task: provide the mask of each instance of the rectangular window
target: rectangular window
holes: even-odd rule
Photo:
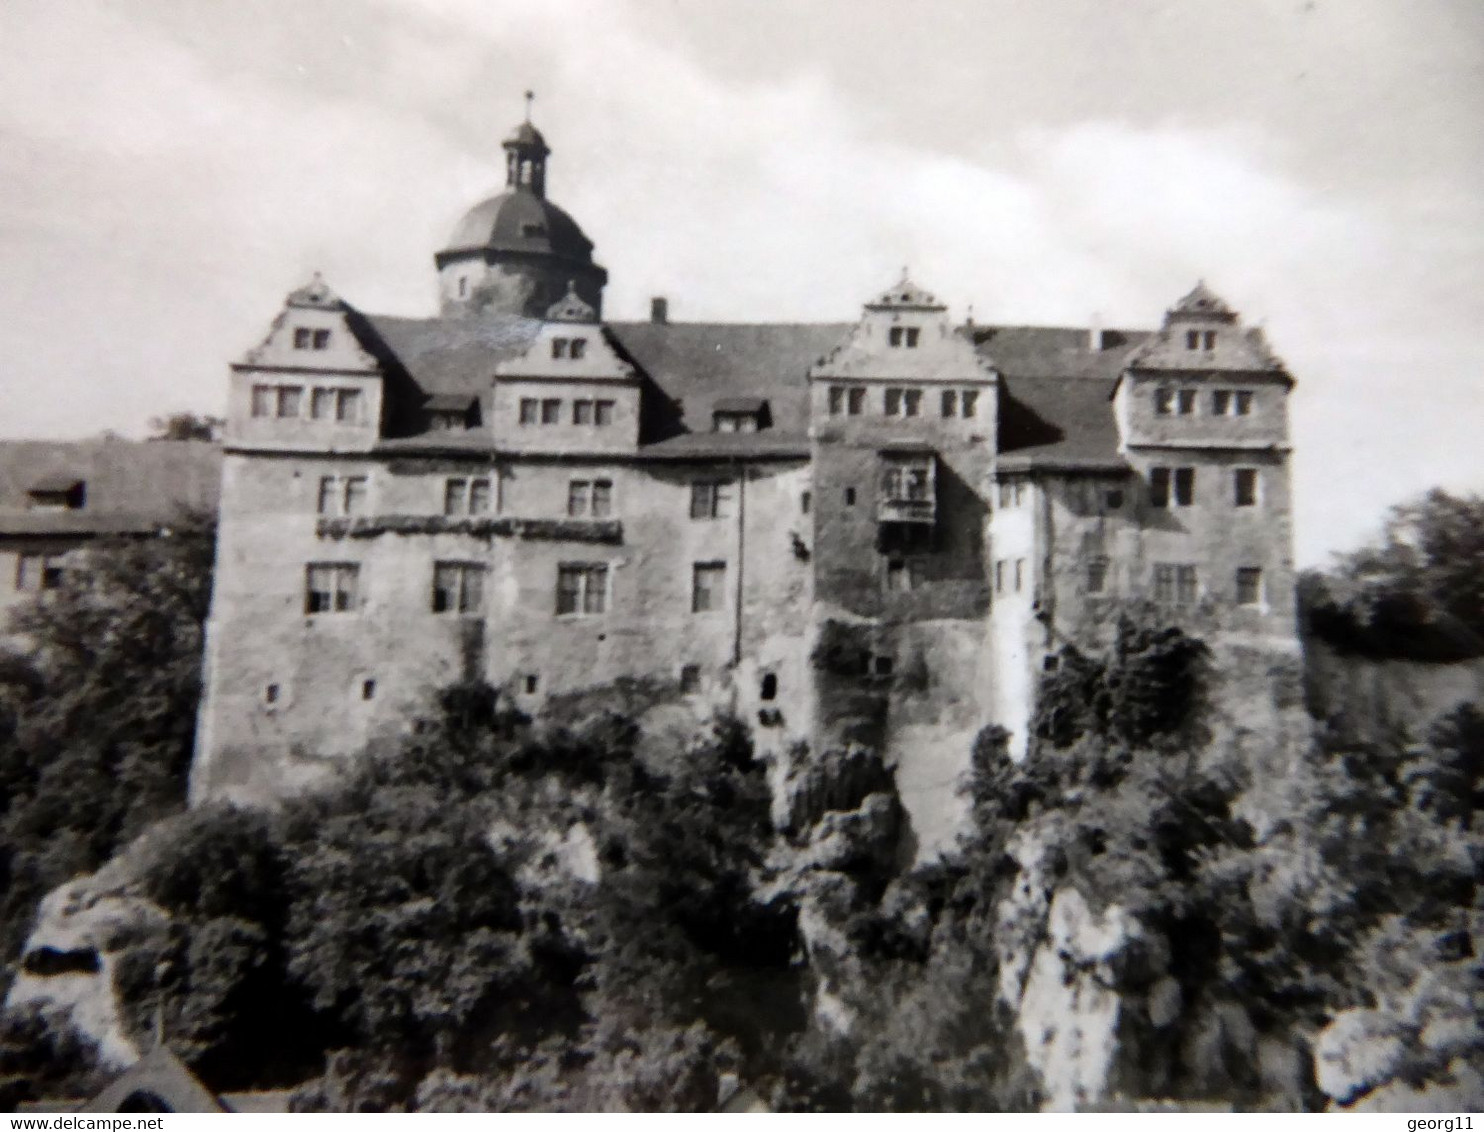
[[[560,423],[561,407],[561,399],[544,399],[541,403],[541,424],[546,425],[555,425]]]
[[[591,506],[591,516],[596,519],[606,518],[611,515],[612,505],[612,482],[607,480],[595,480],[592,485]]]
[[[434,564],[431,608],[433,613],[476,613],[482,609],[484,568],[476,563],[452,562],[438,562]]]
[[[465,478],[457,477],[446,479],[443,511],[446,516],[455,516],[467,514],[468,486],[469,481]]]
[[[914,348],[918,346],[920,330],[916,327],[893,327],[890,332],[890,345],[897,347]]]
[[[569,339],[562,337],[557,337],[552,339],[551,346],[551,355],[553,359],[562,359],[568,356]]]
[[[1236,468],[1234,472],[1234,505],[1240,507],[1247,507],[1256,506],[1258,501],[1258,470],[1254,468]]]
[[[323,515],[334,515],[337,497],[337,478],[332,476],[320,478],[317,502],[317,513]]]
[[[1155,413],[1162,416],[1171,415],[1173,410],[1175,391],[1171,389],[1163,388],[1155,390]]]
[[[1178,565],[1176,569],[1176,590],[1177,604],[1184,605],[1193,605],[1197,601],[1198,591],[1196,569],[1195,565]]]
[[[724,562],[707,562],[693,564],[693,593],[692,612],[699,613],[717,611],[724,608],[725,596],[725,577],[726,567]]]
[[[851,416],[863,415],[866,396],[866,390],[862,388],[850,388],[847,392],[847,413]]]
[[[1178,415],[1185,416],[1195,415],[1197,394],[1195,389],[1182,389],[1177,392],[1176,399],[1176,406]]]
[[[331,334],[330,329],[315,329],[313,333],[313,349],[318,350],[324,350],[328,348],[330,342]]]
[[[533,398],[521,398],[519,412],[519,424],[524,425],[533,425],[538,423],[539,411],[539,402]]]
[[[835,416],[841,415],[844,410],[845,396],[845,389],[840,386],[829,386],[828,391],[828,411],[830,415]]]
[[[303,388],[299,386],[278,386],[277,391],[276,416],[280,418],[295,418],[300,417]]]
[[[484,478],[479,478],[470,480],[469,497],[469,515],[488,514],[491,510],[492,496],[492,484],[490,479]]]
[[[896,416],[901,415],[903,395],[903,390],[899,388],[886,388],[884,395],[884,413],[888,416]]]
[[[606,427],[612,425],[614,418],[615,402],[611,400],[597,400],[595,404],[595,424],[600,427]]]
[[[691,505],[690,512],[691,518],[699,520],[723,518],[730,514],[730,483],[721,481],[703,481],[692,484]]]
[[[1154,600],[1161,604],[1180,606],[1194,605],[1198,598],[1198,585],[1196,567],[1191,564],[1156,563],[1153,568],[1154,590]]]
[[[310,328],[304,327],[300,327],[294,329],[293,340],[293,347],[296,349],[307,349],[311,348],[312,338],[312,333]]]
[[[580,399],[573,402],[573,423],[577,425],[592,425],[593,419],[594,403],[590,400]]]
[[[1005,583],[1005,560],[996,560],[994,567],[994,588],[996,593],[1003,594]]]
[[[844,489],[844,502],[846,506],[855,506],[857,499],[856,487],[851,486]]]
[[[941,393],[940,402],[940,415],[944,418],[954,418],[957,414],[957,392],[953,390],[946,390]]]
[[[1106,591],[1109,563],[1108,559],[1100,557],[1088,559],[1087,566],[1087,593],[1092,594],[1100,594]]]
[[[904,340],[904,328],[900,327],[890,327],[888,337],[889,346],[896,348],[902,347]]]
[[[24,592],[38,592],[54,590],[60,588],[64,579],[64,571],[56,559],[48,555],[34,554],[22,554],[18,556],[15,578],[15,589]]]
[[[806,490],[801,493],[800,500],[800,506],[801,514],[808,515],[810,512],[812,497],[812,493]]]
[[[311,394],[310,405],[310,417],[315,420],[326,420],[330,418],[334,410],[335,398],[335,390],[322,387],[314,387]]]
[[[366,476],[352,476],[344,478],[343,487],[343,493],[342,497],[343,513],[348,516],[364,513],[366,506],[368,482]]]
[[[319,614],[335,612],[351,612],[357,609],[359,604],[359,565],[351,563],[311,563],[306,568],[306,614]]]
[[[1013,496],[1010,481],[1000,481],[998,484],[998,505],[1001,510],[1010,508]]]
[[[1234,399],[1235,416],[1247,416],[1252,414],[1254,393],[1249,390],[1240,390],[1235,392]]]
[[[1232,392],[1228,390],[1217,390],[1212,392],[1212,416],[1230,416],[1232,403]]]
[[[1021,592],[1024,584],[1025,564],[1025,559],[1019,558],[1014,561],[1014,588],[1015,592]]]
[[[591,497],[591,482],[583,480],[574,480],[569,482],[569,489],[567,505],[567,513],[569,517],[583,517],[587,515]]]
[[[251,403],[251,415],[256,418],[262,418],[272,416],[274,400],[273,386],[260,384],[252,386]]]
[[[1152,507],[1159,508],[1167,508],[1170,504],[1170,486],[1171,476],[1170,469],[1163,467],[1152,467],[1150,471],[1150,502]]]
[[[570,357],[574,360],[581,360],[584,356],[587,343],[586,338],[577,338],[572,340],[570,347]]]
[[[556,613],[560,615],[601,614],[606,611],[607,603],[608,564],[572,563],[559,565],[556,601]]]
[[[336,421],[344,423],[358,423],[361,416],[361,391],[353,389],[338,389],[336,393]]]
[[[966,390],[962,392],[961,405],[961,416],[966,419],[971,419],[976,417],[979,394],[977,390]]]
[[[1208,330],[1203,333],[1203,346],[1206,351],[1211,351],[1215,349],[1217,335],[1215,331]]]
[[[1199,349],[1200,339],[1199,331],[1191,330],[1186,332],[1186,348],[1193,351]]]
[[[1247,606],[1261,605],[1263,601],[1262,570],[1256,567],[1238,567],[1235,572],[1236,592],[1236,604]]]
[[[916,417],[920,415],[922,396],[921,390],[905,390],[903,401],[904,415],[908,417]]]
[[[892,559],[887,561],[886,576],[886,589],[890,592],[910,592],[919,587],[922,580],[920,563],[909,559]]]
[[[1195,477],[1195,468],[1182,467],[1174,469],[1174,501],[1177,506],[1191,506],[1194,501]]]

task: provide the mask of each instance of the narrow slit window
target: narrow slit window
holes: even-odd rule
[[[865,388],[852,388],[847,391],[847,414],[851,416],[861,416],[864,412],[866,393]]]
[[[1252,507],[1257,505],[1258,499],[1258,471],[1254,468],[1237,468],[1234,472],[1234,505],[1240,507]]]
[[[957,414],[958,393],[953,390],[946,390],[941,393],[940,402],[940,415],[944,418],[954,418]]]

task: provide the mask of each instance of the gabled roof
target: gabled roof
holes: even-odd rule
[[[33,535],[53,534],[68,535],[146,533],[180,520],[182,510],[216,512],[220,484],[221,446],[205,441],[135,441],[111,438],[76,441],[0,441],[0,534]],[[42,512],[30,510],[30,494],[40,482],[86,483],[86,507],[75,511]]]
[[[669,404],[665,422],[646,431],[643,453],[676,458],[735,455],[748,451],[791,452],[800,449],[809,425],[809,370],[850,337],[855,323],[683,323],[621,322],[605,324],[611,342],[649,379]],[[1008,384],[1009,426],[1002,422],[1002,441],[1020,456],[1117,465],[1117,440],[1109,394],[1135,351],[1159,337],[1154,331],[1103,330],[1098,349],[1090,349],[1086,328],[972,326],[963,329],[987,371],[991,366]],[[506,317],[415,319],[372,315],[363,317],[424,395],[473,397],[488,389],[497,364],[521,355],[541,330],[539,321]],[[714,412],[747,411],[766,401],[773,427],[757,434],[711,434]],[[484,430],[467,437],[436,436],[438,446],[474,451],[491,443]],[[409,449],[435,442],[432,436],[382,440],[379,449]],[[1042,423],[1019,434],[1016,414],[1022,423]]]
[[[768,401],[774,432],[804,434],[808,425],[808,369],[850,333],[851,323],[799,324],[653,323],[615,323],[610,327],[622,348],[677,407],[683,427],[695,432],[709,431],[718,402],[744,395]]]
[[[1119,437],[1110,399],[1117,380],[1104,378],[1044,377],[1001,379],[998,426],[999,468],[1006,470],[1052,470],[1081,471],[1115,470],[1127,467],[1119,452]]]
[[[904,267],[901,279],[895,285],[864,306],[869,310],[898,310],[907,309],[914,310],[943,311],[947,308],[933,295],[911,281]]]
[[[1201,316],[1223,321],[1235,319],[1236,313],[1226,302],[1209,289],[1203,280],[1198,280],[1194,288],[1177,302],[1168,313],[1172,316]]]
[[[88,1113],[117,1113],[125,1102],[139,1092],[162,1103],[167,1111],[179,1113],[220,1113],[226,1111],[222,1104],[180,1060],[165,1045],[157,1045],[79,1110]]]

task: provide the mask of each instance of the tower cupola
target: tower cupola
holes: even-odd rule
[[[502,143],[506,156],[506,185],[504,191],[471,207],[457,225],[444,248],[435,254],[444,316],[489,313],[540,319],[571,290],[599,316],[607,272],[593,260],[593,245],[570,215],[546,198],[546,164],[551,151],[540,131],[530,121],[531,93],[527,92],[527,116]]]
[[[544,199],[546,159],[551,152],[542,134],[530,122],[530,111],[534,93],[526,91],[526,118],[502,144],[507,157],[507,188],[513,191],[527,190]]]

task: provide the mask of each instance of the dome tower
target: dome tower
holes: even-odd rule
[[[546,198],[546,163],[551,151],[541,133],[530,123],[528,94],[527,117],[502,144],[506,154],[507,180],[505,191],[472,207],[457,225],[444,249],[436,253],[442,314],[452,316],[486,312],[540,318],[571,289],[601,316],[602,291],[608,275],[592,258],[593,245],[574,220]]]

